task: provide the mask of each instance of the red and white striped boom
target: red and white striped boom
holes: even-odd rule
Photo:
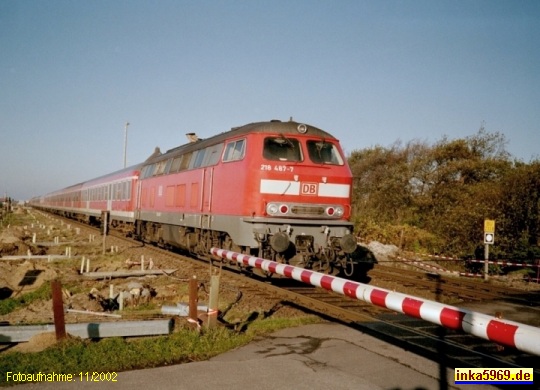
[[[268,272],[279,274],[293,279],[332,291],[413,317],[422,319],[427,321],[450,329],[459,330],[493,342],[512,347],[524,352],[540,356],[540,328],[494,317],[460,308],[391,291],[293,266],[239,253],[212,247],[211,253],[216,256],[235,261],[243,265],[262,269]]]

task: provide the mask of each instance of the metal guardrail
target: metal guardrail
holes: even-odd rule
[[[173,325],[170,319],[163,320],[104,322],[99,323],[93,322],[88,323],[66,324],[66,332],[71,335],[85,339],[116,337],[165,335],[171,333]],[[55,324],[48,324],[46,325],[4,326],[0,326],[0,343],[10,343],[27,342],[32,337],[40,333],[55,332]]]

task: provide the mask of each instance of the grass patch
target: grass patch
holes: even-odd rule
[[[35,301],[42,300],[49,300],[52,296],[50,283],[45,283],[34,291],[24,294],[19,297],[12,298],[8,298],[0,301],[0,315],[4,315],[9,313],[20,308],[28,305]]]
[[[39,373],[37,372],[63,374],[85,372],[115,372],[205,360],[232,349],[245,345],[257,337],[268,334],[277,330],[322,321],[314,315],[296,318],[270,318],[253,322],[245,333],[240,333],[221,327],[199,333],[189,329],[182,329],[168,336],[131,339],[111,338],[95,341],[70,339],[37,353],[8,352],[0,355],[0,386],[13,385],[6,382],[6,372]]]

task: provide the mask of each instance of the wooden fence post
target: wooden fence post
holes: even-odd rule
[[[53,306],[53,310],[55,329],[56,337],[57,341],[66,338],[66,334],[64,314],[64,310],[62,292],[62,288],[61,284],[59,280],[53,280],[51,283]]]

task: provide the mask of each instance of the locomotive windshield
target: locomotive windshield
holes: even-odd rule
[[[298,139],[292,138],[287,138],[281,134],[279,137],[267,137],[264,141],[263,157],[269,160],[288,161],[296,162],[302,161],[302,154]]]
[[[343,160],[337,148],[334,144],[327,142],[323,141],[308,140],[307,145],[308,153],[310,158],[313,163],[320,164],[343,165]]]

